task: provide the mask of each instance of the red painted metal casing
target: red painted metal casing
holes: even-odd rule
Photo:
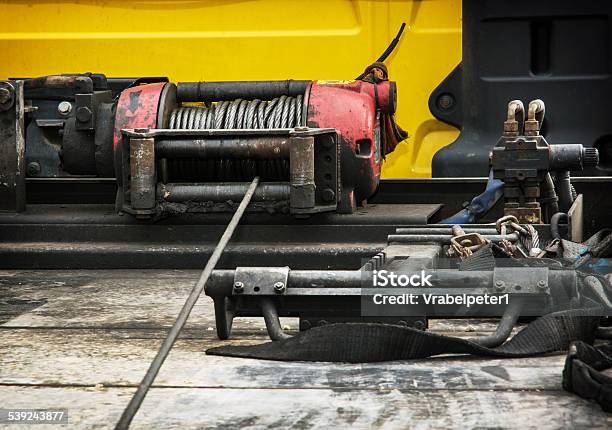
[[[156,128],[159,105],[162,92],[166,83],[162,82],[160,83],[146,84],[128,88],[122,92],[117,103],[115,118],[114,143],[114,149],[118,146],[121,140],[121,129],[149,128]]]
[[[145,84],[125,89],[120,95],[116,107],[114,132],[113,147],[115,163],[115,172],[120,191],[123,185],[122,170],[121,141],[122,137],[121,130],[125,129],[148,128],[157,128],[158,119],[159,105],[164,88],[168,83],[161,82],[159,83]]]
[[[377,105],[382,113],[393,113],[395,109],[395,86],[393,82],[385,81],[375,85],[364,81],[312,81],[308,101],[307,123],[308,127],[335,128],[338,134],[340,151],[339,155],[341,184],[339,206],[340,212],[352,212],[357,204],[368,198],[376,191],[380,177],[382,157],[380,119],[377,115]]]

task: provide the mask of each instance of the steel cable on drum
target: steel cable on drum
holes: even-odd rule
[[[211,104],[207,106],[186,106],[177,108],[171,113],[169,125],[169,129],[255,129],[292,128],[301,126],[303,121],[303,97],[299,95],[296,97],[282,96],[269,101],[237,99],[233,101],[225,101]]]
[[[303,125],[303,97],[299,95],[295,97],[284,96],[268,101],[239,99],[214,103],[203,106],[183,106],[172,111],[168,129],[256,129],[293,128]],[[289,172],[289,162],[285,159],[256,160],[250,159],[172,159],[167,161],[170,174],[174,181],[246,181],[258,176],[267,181],[281,181],[288,180]]]

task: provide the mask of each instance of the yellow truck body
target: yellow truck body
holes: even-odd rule
[[[391,78],[398,83],[398,103],[397,120],[411,135],[385,161],[383,172],[385,178],[431,177],[431,159],[438,149],[452,142],[459,131],[433,118],[428,108],[428,99],[431,92],[461,60],[461,0],[367,0],[359,1],[337,0],[292,1],[286,0],[58,0],[26,1],[0,1],[0,8],[3,25],[0,31],[0,79],[37,76],[60,73],[102,72],[110,77],[167,76],[173,81],[291,79],[349,79],[355,77],[382,53],[403,22],[407,24],[403,39],[387,62]]]

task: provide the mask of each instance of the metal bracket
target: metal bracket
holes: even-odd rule
[[[583,241],[584,222],[583,195],[579,194],[570,208],[568,212],[568,239],[573,242],[580,243]]]
[[[548,275],[549,269],[544,267],[532,267],[528,268],[522,267],[503,267],[494,269],[493,278],[493,292],[500,293],[537,294],[547,293],[549,291],[548,284]]]
[[[289,271],[289,267],[239,267],[235,269],[233,289],[232,291],[233,295],[282,295],[286,294]]]
[[[25,210],[26,200],[25,179],[26,175],[25,154],[24,109],[23,81],[0,81],[0,122],[2,122],[2,129],[0,129],[0,211],[20,212]]]

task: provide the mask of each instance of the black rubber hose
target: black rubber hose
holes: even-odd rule
[[[556,182],[557,188],[557,192],[559,199],[559,209],[563,212],[568,212],[574,200],[572,190],[572,186],[569,171],[561,171],[557,173]]]
[[[559,211],[558,200],[557,194],[556,194],[553,180],[551,175],[548,172],[545,177],[544,184],[543,197],[549,200],[548,205],[550,209],[553,214]]]
[[[406,23],[402,23],[398,32],[387,48],[385,50],[378,58],[375,62],[383,63],[388,57],[395,49],[400,40],[405,28]],[[362,80],[365,76],[365,72],[357,76],[356,80]]]
[[[550,228],[553,239],[562,239],[559,229],[559,224],[563,221],[568,222],[568,215],[563,212],[557,212],[551,217],[550,224]]]

